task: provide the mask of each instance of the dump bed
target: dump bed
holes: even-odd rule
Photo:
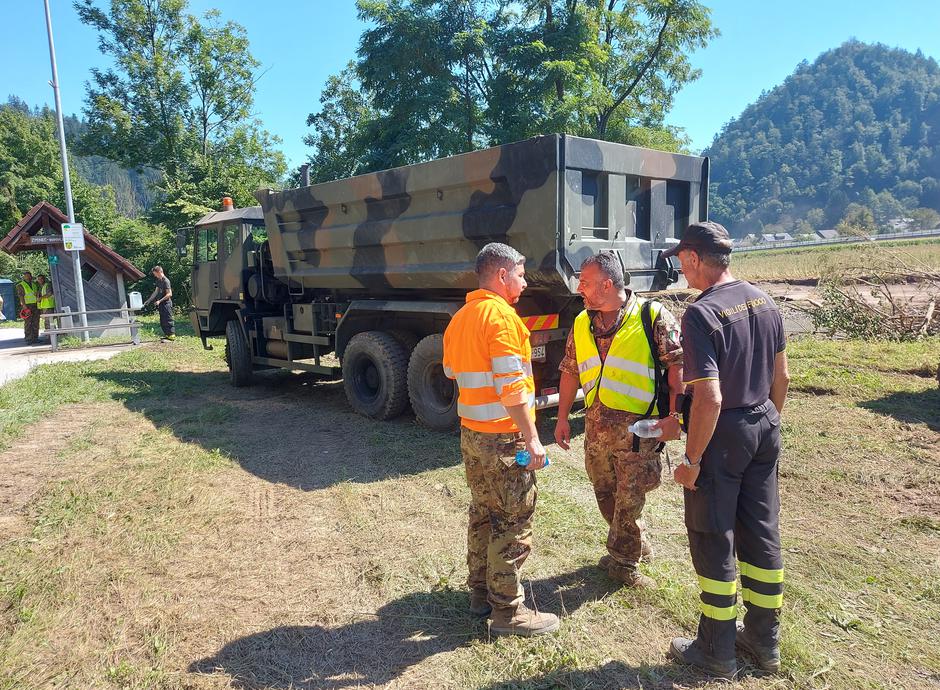
[[[568,296],[577,289],[576,273],[584,259],[602,249],[616,249],[632,278],[631,287],[641,290],[665,286],[665,271],[656,271],[658,255],[678,239],[689,222],[707,219],[708,160],[565,135],[550,135],[410,166],[284,191],[261,190],[255,193],[262,206],[276,275],[299,288],[378,297],[407,294],[414,298],[432,299],[459,294],[476,287],[473,262],[480,248],[491,240],[508,243],[527,256],[526,275],[530,292]]]

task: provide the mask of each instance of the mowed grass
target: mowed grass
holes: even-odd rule
[[[932,238],[913,241],[898,241],[870,242],[761,251],[735,253],[733,260],[733,270],[736,276],[751,281],[818,279],[827,276],[838,276],[844,269],[897,270],[899,260],[912,269],[923,272],[940,270],[940,239]]]
[[[252,389],[229,388],[220,347],[208,353],[190,336],[170,346],[145,347],[105,362],[41,367],[0,389],[0,457],[6,469],[0,548],[0,688],[318,688],[383,686],[409,688],[658,688],[711,686],[703,677],[668,662],[664,653],[670,637],[695,630],[698,590],[687,552],[680,492],[665,472],[663,486],[651,494],[646,515],[657,554],[644,568],[661,586],[647,593],[621,589],[593,566],[603,551],[605,531],[582,467],[582,452],[549,448],[553,466],[540,472],[534,552],[525,567],[527,600],[563,616],[562,629],[546,639],[488,639],[485,624],[466,613],[464,546],[468,493],[460,466],[458,436],[425,431],[409,415],[390,423],[369,422],[347,410],[341,385],[283,373],[265,374]],[[782,523],[787,574],[782,675],[762,677],[742,659],[743,688],[927,688],[940,684],[940,474],[940,396],[935,379],[940,343],[874,344],[806,339],[790,343],[794,390],[785,414],[785,451],[781,465]],[[543,414],[541,436],[550,439],[553,415]],[[43,473],[26,471],[41,459]]]

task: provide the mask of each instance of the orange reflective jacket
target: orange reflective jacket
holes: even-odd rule
[[[506,407],[527,403],[533,420],[535,415],[535,387],[532,375],[530,333],[513,308],[502,297],[488,290],[478,289],[466,295],[466,303],[453,317],[444,334],[444,351],[443,362],[445,374],[456,381],[459,389],[458,410],[462,425],[477,431],[495,433],[518,432],[518,427],[508,414]]]

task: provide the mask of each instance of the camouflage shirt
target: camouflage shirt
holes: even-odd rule
[[[660,354],[660,361],[664,367],[668,367],[682,364],[682,349],[678,322],[664,305],[653,325],[653,330]],[[598,399],[587,410],[587,415],[595,421],[606,424],[630,424],[643,415],[609,408]],[[613,327],[607,334],[601,334],[604,326],[600,313],[594,314],[593,321],[596,332],[595,339],[602,362],[606,357],[617,329]],[[579,374],[574,339],[574,329],[568,335],[564,357],[559,366],[560,371],[579,378]],[[624,311],[629,311],[636,297],[631,291],[627,291],[627,300]]]

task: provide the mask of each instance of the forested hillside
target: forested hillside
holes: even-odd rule
[[[820,55],[812,64],[803,61],[784,83],[761,96],[736,119],[726,125],[706,152],[712,159],[712,217],[728,226],[736,236],[751,232],[792,231],[799,233],[840,225],[862,230],[887,229],[893,219],[912,218],[911,227],[936,224],[940,207],[940,69],[936,61],[921,54],[853,41]]]

